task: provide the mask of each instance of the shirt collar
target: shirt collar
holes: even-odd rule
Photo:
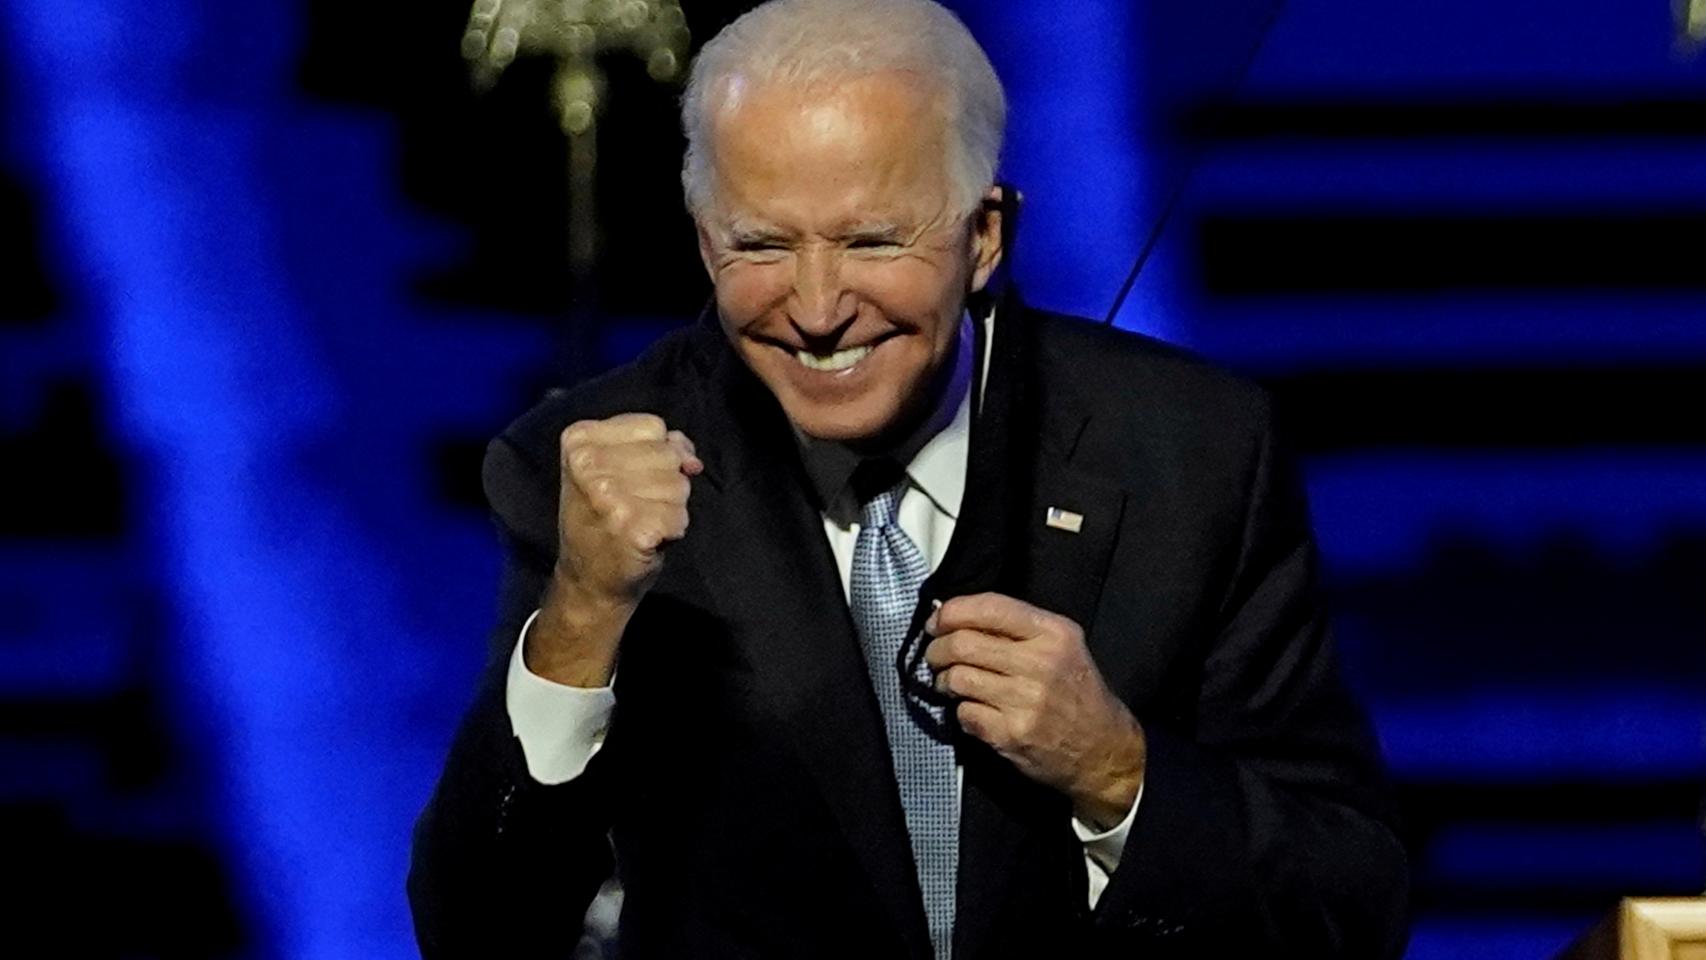
[[[962,316],[950,381],[930,416],[893,452],[896,459],[905,463],[909,484],[924,493],[944,514],[957,519],[963,498],[969,447],[972,391],[970,387],[975,354],[972,319],[969,313]],[[825,507],[825,513],[834,521],[845,526],[859,516],[858,505],[850,487],[850,478],[862,457],[841,444],[813,439],[796,430],[807,473]]]
[[[907,474],[913,485],[930,498],[941,512],[957,520],[964,494],[970,441],[971,390],[962,388],[948,423],[926,441],[908,465]],[[962,330],[962,340],[969,334],[969,327]],[[969,381],[969,362],[967,372]]]

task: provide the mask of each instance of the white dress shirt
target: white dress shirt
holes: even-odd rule
[[[901,458],[913,447],[917,448],[906,461],[908,485],[899,505],[899,524],[927,559],[932,573],[945,555],[964,496],[969,448],[972,393],[970,386],[973,346],[970,317],[962,323],[953,377],[934,416],[915,435],[914,443],[901,447]],[[531,776],[542,784],[559,784],[579,776],[601,743],[616,701],[612,687],[578,688],[547,681],[528,670],[521,655],[530,617],[511,656],[506,683],[506,708]],[[825,495],[824,531],[834,554],[845,596],[849,592],[853,553],[859,530],[859,511],[848,482],[859,457],[842,447],[800,437],[807,470],[822,491],[840,491]],[[1093,909],[1119,861],[1142,796],[1142,787],[1122,823],[1103,832],[1074,819],[1072,826],[1083,846],[1089,878],[1089,904]],[[980,374],[987,377],[987,362]]]

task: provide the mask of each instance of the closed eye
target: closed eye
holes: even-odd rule
[[[779,251],[784,249],[783,245],[779,242],[767,240],[736,240],[730,247],[737,252],[756,252]]]

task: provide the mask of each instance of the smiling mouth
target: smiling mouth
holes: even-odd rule
[[[856,346],[846,346],[827,352],[821,352],[776,338],[763,337],[759,339],[793,357],[800,366],[816,372],[839,373],[851,370],[872,355],[882,344],[899,335],[901,331],[887,331],[864,343]]]
[[[804,350],[793,350],[794,355],[798,362],[809,369],[819,371],[832,372],[850,369],[875,351],[875,345],[866,345],[839,350],[828,354],[819,354]]]

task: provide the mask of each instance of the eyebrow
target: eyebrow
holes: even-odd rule
[[[730,241],[737,243],[774,242],[789,240],[791,236],[788,231],[767,223],[743,220],[730,223],[726,228],[726,235]]]
[[[873,221],[858,223],[849,223],[836,228],[832,233],[833,238],[840,241],[857,240],[875,240],[900,243],[909,242],[915,233],[898,223],[890,221]],[[723,228],[728,242],[736,244],[781,243],[793,240],[796,236],[793,232],[778,226],[760,221],[746,220],[734,220]]]
[[[839,230],[839,239],[867,239],[891,241],[905,241],[908,237],[908,231],[898,224],[886,221],[854,224]]]

